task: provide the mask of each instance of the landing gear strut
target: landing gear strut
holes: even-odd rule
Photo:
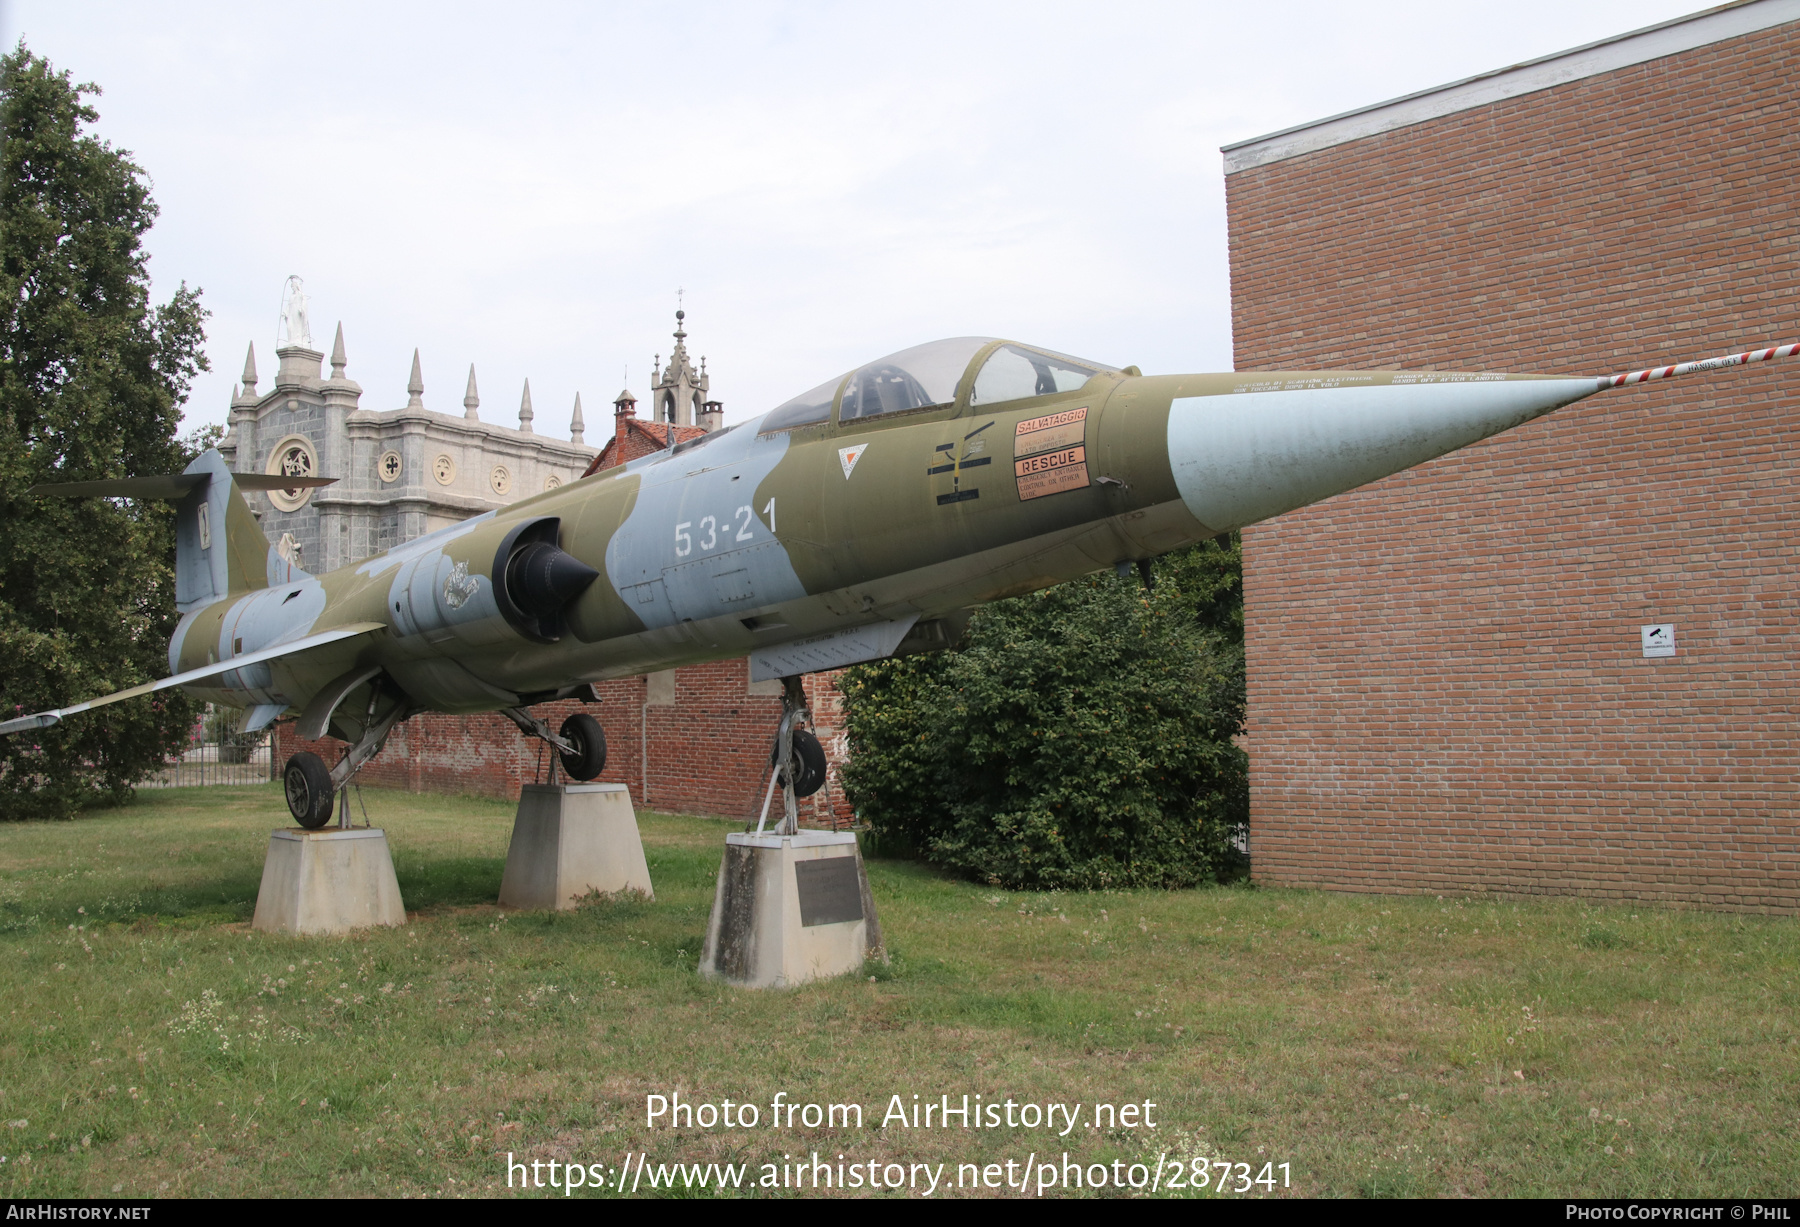
[[[598,777],[604,770],[607,754],[604,732],[597,720],[584,713],[573,714],[564,721],[558,733],[552,733],[549,724],[523,707],[504,708],[503,713],[516,724],[526,736],[537,738],[552,748],[566,773],[571,779],[584,782]]]

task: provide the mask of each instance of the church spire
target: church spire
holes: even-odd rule
[[[585,425],[582,408],[580,395],[577,391],[575,398],[571,419],[571,442],[577,444],[584,444]]]
[[[532,405],[528,379],[526,378],[519,412],[519,429],[525,433],[532,433],[534,414]]]
[[[255,361],[254,346],[253,340],[249,346],[242,376],[243,390],[243,395],[247,397],[255,395],[258,378]]]
[[[330,360],[332,369],[330,378],[335,381],[344,380],[347,363],[342,324],[341,320],[337,325],[335,338]]]
[[[470,420],[477,420],[480,401],[478,393],[475,367],[473,362],[470,367],[463,403],[465,410],[465,417]]]
[[[406,408],[411,409],[423,409],[422,394],[424,390],[421,368],[419,350],[415,348],[410,376],[407,388],[409,399]]]
[[[686,349],[685,309],[677,309],[676,316],[675,343],[668,366],[656,372],[656,382],[651,390],[652,420],[673,425],[688,426],[699,424],[709,397],[709,380],[704,370],[696,370]]]

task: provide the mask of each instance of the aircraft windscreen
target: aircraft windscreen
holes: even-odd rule
[[[844,377],[840,375],[778,406],[767,415],[758,432],[764,434],[801,426],[821,423],[828,420],[837,389]]]
[[[984,337],[961,337],[937,341],[896,352],[856,370],[845,389],[839,412],[840,422],[954,401],[959,380],[976,353],[993,339]]]
[[[1097,373],[1111,368],[1047,351],[1036,351],[1009,344],[995,351],[982,366],[971,392],[971,404],[988,405],[1078,389]]]

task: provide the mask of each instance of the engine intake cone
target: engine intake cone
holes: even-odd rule
[[[600,573],[553,545],[536,541],[514,552],[506,568],[507,591],[513,602],[522,612],[539,619],[551,618],[598,577]]]

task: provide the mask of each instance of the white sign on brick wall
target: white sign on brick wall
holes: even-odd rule
[[[1672,657],[1676,656],[1675,635],[1675,628],[1673,624],[1655,624],[1641,626],[1642,655],[1647,658],[1664,657]]]

